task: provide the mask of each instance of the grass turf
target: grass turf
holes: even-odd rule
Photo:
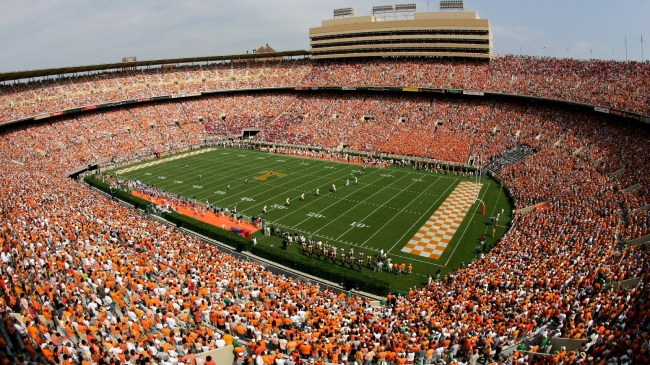
[[[460,266],[461,262],[468,263],[477,257],[476,249],[482,234],[486,234],[488,247],[499,240],[510,224],[512,207],[501,187],[489,177],[480,178],[483,185],[478,197],[487,205],[487,214],[482,216],[480,203],[474,203],[441,257],[435,260],[402,252],[401,248],[408,242],[443,202],[461,180],[476,181],[475,177],[468,177],[451,174],[417,171],[405,167],[367,168],[352,164],[264,153],[248,150],[225,148],[218,148],[211,151],[121,173],[122,178],[136,179],[169,192],[230,209],[236,207],[238,212],[248,216],[263,216],[268,225],[300,233],[333,245],[348,252],[354,247],[355,256],[362,251],[366,255],[376,255],[382,248],[395,261],[413,265],[413,275],[398,276],[386,272],[376,273],[364,267],[364,271],[390,283],[393,288],[404,290],[425,284],[429,274],[435,278],[438,269],[442,276]],[[280,238],[266,237],[260,231],[255,234],[259,245],[280,246]],[[490,216],[495,216],[503,210],[492,238],[492,226],[487,225]],[[323,265],[333,265],[313,258],[303,257]],[[299,245],[293,244],[288,249],[300,252]],[[337,192],[331,191],[332,184],[336,184]],[[315,190],[320,188],[320,195],[316,197]],[[266,205],[267,213],[261,214]],[[349,270],[347,263],[342,270]],[[355,185],[353,176],[359,179]]]

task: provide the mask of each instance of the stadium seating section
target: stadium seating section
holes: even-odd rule
[[[650,134],[647,127],[599,116],[528,103],[358,94],[297,94],[273,92],[260,95],[224,95],[166,102],[80,115],[61,120],[6,128],[0,141],[0,249],[2,253],[0,309],[6,333],[0,333],[0,357],[6,363],[26,359],[46,359],[52,363],[128,363],[150,358],[159,363],[196,363],[196,353],[235,343],[235,351],[262,356],[271,363],[282,354],[333,363],[353,362],[401,364],[440,360],[469,362],[488,357],[496,363],[603,363],[612,357],[635,365],[648,362],[648,279],[650,264],[647,245],[629,246],[626,241],[650,234],[649,196]],[[258,140],[331,147],[346,142],[351,149],[397,153],[465,163],[471,155],[480,155],[488,164],[515,146],[527,145],[536,152],[500,170],[497,176],[510,190],[520,208],[546,201],[545,208],[529,214],[516,214],[512,229],[488,255],[438,281],[412,290],[407,295],[388,298],[385,306],[371,306],[367,299],[322,290],[316,285],[274,275],[262,266],[237,259],[123,206],[66,177],[69,170],[92,163],[122,163],[150,157],[224,135],[239,134],[245,128],[258,128]],[[491,62],[395,60],[376,62],[313,63],[309,60],[225,64],[96,74],[0,86],[0,121],[4,122],[51,111],[109,101],[211,90],[318,85],[376,85],[460,88],[539,96],[614,107],[648,114],[650,102],[650,64],[505,56]],[[559,350],[547,357],[534,358],[522,346],[507,360],[498,360],[501,349],[537,335],[542,339],[531,350],[542,352],[549,337],[564,337],[587,340],[577,351]],[[607,284],[640,277],[640,285],[630,290],[610,290]],[[624,189],[639,183],[641,188],[626,193]]]

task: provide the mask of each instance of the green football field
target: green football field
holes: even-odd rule
[[[468,177],[451,174],[415,171],[405,167],[363,168],[359,165],[228,148],[215,148],[192,156],[178,155],[164,159],[145,162],[114,170],[123,178],[135,179],[172,193],[209,202],[223,208],[233,208],[247,216],[262,216],[268,225],[300,233],[347,251],[354,247],[355,254],[375,255],[383,249],[395,261],[413,265],[413,275],[397,277],[386,272],[373,274],[401,289],[425,283],[428,275],[434,275],[439,269],[442,275],[476,258],[481,234],[486,234],[488,247],[502,236],[510,222],[512,208],[502,188],[490,178],[483,177],[479,198],[486,203],[487,213],[482,216],[480,203],[475,203],[469,210],[441,257],[436,260],[403,252],[402,248],[417,232],[462,180],[476,181],[475,177]],[[280,246],[278,237],[266,237],[259,230],[255,235],[259,244]],[[493,226],[487,226],[489,218],[502,212],[493,238]],[[336,184],[336,192],[332,191],[332,184]],[[298,251],[297,244],[289,248]]]

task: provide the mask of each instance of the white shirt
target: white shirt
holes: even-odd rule
[[[171,329],[173,329],[175,328],[177,324],[174,318],[170,317],[167,317],[166,322]]]
[[[263,356],[258,355],[256,358],[256,365],[264,365],[264,361],[262,357]]]

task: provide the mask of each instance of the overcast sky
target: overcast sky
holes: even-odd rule
[[[0,0],[0,72],[115,62],[126,56],[136,56],[139,60],[184,57],[237,54],[268,44],[278,51],[309,50],[308,28],[320,26],[321,20],[332,18],[332,9],[352,6],[358,15],[369,15],[373,5],[391,5],[410,1],[310,0],[21,0]],[[623,0],[619,1],[589,0],[466,0],[467,8],[492,22],[494,34],[494,49],[496,54],[522,54],[558,57],[593,58],[625,60],[626,54],[625,38],[627,37],[627,56],[629,60],[641,60],[641,37],[650,46],[650,0]],[[439,2],[417,0],[418,11],[437,10]],[[650,58],[650,47],[645,47],[644,60]]]

